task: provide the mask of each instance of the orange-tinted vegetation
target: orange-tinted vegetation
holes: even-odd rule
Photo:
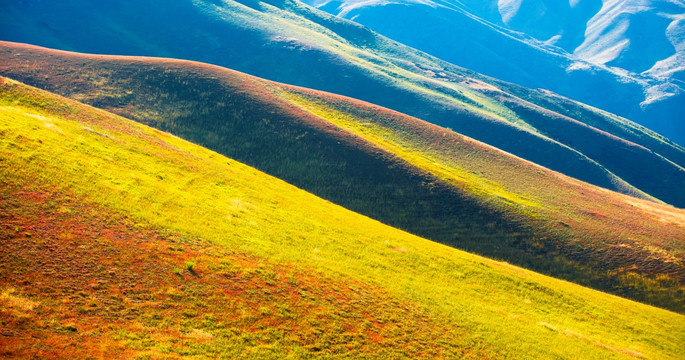
[[[345,207],[388,224],[437,241],[644,302],[682,311],[685,299],[685,277],[683,211],[668,206],[627,197],[568,178],[484,144],[426,122],[356,100],[270,82],[216,66],[178,60],[82,55],[13,44],[3,48],[5,59],[20,55],[21,61],[5,63],[1,71],[16,74],[22,80],[114,112],[177,135],[248,164]],[[621,191],[645,198],[649,196],[604,169],[594,174]],[[295,93],[300,100],[286,94]]]
[[[166,357],[291,358],[369,357],[374,358],[491,358],[678,359],[684,330],[682,315],[610,295],[433,243],[348,211],[250,167],[157,130],[8,79],[0,78],[0,238],[6,247],[1,249],[0,296],[0,343],[3,357],[111,357],[162,358]]]
[[[482,206],[505,212],[511,221],[536,229],[534,238],[519,238],[509,243],[512,248],[524,248],[533,256],[522,263],[538,270],[544,262],[544,257],[554,256],[563,264],[562,257],[578,264],[587,272],[585,279],[578,279],[576,275],[553,274],[628,296],[645,289],[659,293],[658,288],[672,288],[666,298],[683,299],[685,279],[685,211],[666,205],[638,199],[596,187],[562,175],[507,154],[484,144],[431,124],[380,107],[339,96],[290,87],[289,91],[296,95],[294,101],[308,110],[406,160],[416,167],[432,174],[462,191],[463,196],[473,198]],[[464,239],[458,245],[471,251],[482,252],[485,245]],[[489,255],[511,260],[511,253],[490,250]],[[659,303],[658,296],[647,295],[650,302]]]
[[[0,238],[3,242],[0,252],[0,354],[5,358],[41,358],[46,359],[103,357],[108,358],[146,355],[152,358],[201,355],[208,357],[221,355],[262,356],[278,353],[304,353],[353,356],[362,353],[368,356],[426,358],[460,356],[459,350],[441,348],[438,343],[455,341],[455,333],[447,330],[450,326],[419,306],[390,297],[382,288],[345,277],[326,275],[311,269],[274,264],[264,259],[202,241],[138,226],[129,218],[81,201],[72,196],[36,186],[20,187],[4,183],[0,200]]]

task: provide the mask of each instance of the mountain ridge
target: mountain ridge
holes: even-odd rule
[[[685,6],[667,1],[595,1],[585,0],[574,3],[539,0],[509,1],[375,1],[326,1],[311,0],[306,2],[332,14],[359,22],[384,35],[453,63],[498,78],[534,88],[545,88],[623,116],[654,129],[681,144],[685,141],[685,126],[678,115],[683,112],[684,83],[681,78],[684,70],[682,26],[681,15]]]
[[[628,359],[681,360],[685,330],[685,148],[642,125],[543,88],[530,89],[460,67],[390,39],[358,23],[342,19],[295,0],[119,0],[115,2],[0,0],[0,278],[0,358],[82,359],[101,358],[162,359],[199,358],[272,359]],[[393,10],[409,11],[439,29],[456,12],[478,24],[468,41],[482,46],[464,59],[485,50],[483,65],[497,63],[514,41],[530,51],[526,62],[508,67],[535,82],[535,66],[552,78],[560,68],[546,60],[568,58],[568,49],[581,49],[593,35],[598,48],[585,49],[596,65],[579,58],[564,65],[569,79],[591,81],[589,93],[619,103],[647,96],[649,114],[677,114],[682,105],[677,102],[678,68],[683,0],[391,0],[376,8],[377,0],[344,0],[350,17],[363,17],[367,9],[394,9],[383,19],[394,23]],[[635,29],[660,29],[668,25],[665,37],[648,45]],[[480,40],[491,30],[512,41],[491,49]],[[669,43],[677,53],[638,75],[632,71],[666,55]],[[596,31],[579,36],[584,21]],[[650,6],[662,7],[655,21]],[[628,82],[615,88],[614,75]],[[641,58],[635,48],[653,49]],[[324,4],[333,13],[337,3]]]
[[[493,147],[423,121],[358,100],[271,82],[212,65],[168,59],[91,56],[22,45],[5,44],[0,50],[0,58],[11,59],[0,72],[170,132],[258,168],[345,207],[397,227],[452,246],[503,259],[612,292],[678,308],[678,293],[682,291],[681,267],[683,229],[676,220],[683,211],[656,203],[638,210],[630,199],[558,174]],[[654,217],[653,206],[670,215],[666,224]],[[635,279],[650,285],[641,290],[634,286]],[[669,281],[654,282],[658,276],[668,276]],[[663,247],[667,252],[658,255],[654,249]]]
[[[519,156],[586,181],[613,188],[611,184],[601,183],[562,161],[556,161],[542,154],[546,151],[566,154],[563,159],[574,162],[586,155],[579,155],[557,139],[564,134],[550,133],[546,137],[534,130],[516,113],[481,92],[482,88],[465,85],[472,79],[503,89],[528,103],[554,102],[557,111],[583,122],[590,121],[576,116],[592,114],[593,125],[611,123],[611,127],[634,127],[625,121],[588,109],[577,111],[578,104],[495,80],[449,64],[384,38],[359,25],[330,16],[298,2],[252,3],[246,5],[231,1],[216,2],[175,0],[160,8],[147,2],[133,4],[126,2],[111,4],[104,8],[92,4],[80,8],[78,0],[71,0],[55,5],[40,2],[32,9],[23,8],[11,2],[3,3],[12,20],[27,19],[21,23],[7,23],[0,33],[13,37],[36,38],[42,42],[69,43],[68,49],[96,49],[88,52],[116,52],[120,54],[163,55],[214,63],[272,80],[351,96],[399,111],[457,131]],[[102,41],[84,38],[69,30],[73,24],[61,23],[62,16],[46,16],[41,11],[50,10],[50,14],[82,13],[85,8],[95,19],[107,15],[107,21],[96,25]],[[631,138],[683,167],[685,163],[685,150],[651,131],[643,130],[642,136]],[[113,29],[139,29],[136,34],[123,36]],[[174,29],[168,29],[167,19],[174,17],[182,19]],[[87,16],[79,33],[89,33],[86,28],[93,25]],[[35,22],[50,24],[49,36],[36,32],[46,27]],[[613,172],[620,172],[598,159],[591,159]],[[654,176],[656,172],[644,171],[643,176]],[[633,186],[654,186],[650,181]],[[662,178],[653,178],[655,185]],[[146,17],[144,22],[140,17],[144,12]],[[640,166],[630,171],[640,172]],[[36,18],[25,18],[29,13]]]
[[[0,151],[1,217],[0,233],[9,246],[0,248],[0,256],[11,271],[2,273],[2,331],[11,341],[2,356],[58,358],[65,356],[147,356],[152,357],[197,356],[274,357],[388,356],[400,358],[546,356],[581,356],[588,359],[621,358],[678,358],[678,340],[683,331],[681,315],[622,299],[425,241],[350,212],[249,167],[165,133],[49,93],[0,78]],[[59,276],[69,270],[80,276]]]

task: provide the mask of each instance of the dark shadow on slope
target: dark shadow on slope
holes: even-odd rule
[[[562,235],[550,232],[534,219],[525,219],[487,204],[386,152],[284,102],[267,89],[269,83],[214,67],[166,60],[148,61],[125,59],[117,61],[96,60],[77,57],[44,55],[42,59],[52,75],[46,77],[39,63],[27,72],[15,71],[14,78],[125,116],[179,136],[259,169],[340,205],[388,224],[445,244],[491,257],[501,259],[548,274],[665,307],[682,310],[669,290],[662,292],[635,289],[606,274],[608,264],[596,263],[583,249],[565,240]]]
[[[310,88],[324,90],[368,101],[444,126],[556,171],[605,188],[622,191],[622,187],[615,186],[615,181],[601,166],[567,147],[531,134],[503,121],[498,121],[478,113],[467,111],[455,101],[437,98],[399,83],[396,79],[365,68],[303,37],[285,36],[265,22],[259,23],[261,14],[236,2],[226,1],[224,6],[216,6],[216,2],[193,2],[189,0],[168,0],[162,5],[152,1],[87,2],[72,0],[56,2],[41,2],[29,9],[18,5],[17,0],[0,3],[0,10],[7,14],[7,21],[0,23],[2,38],[93,53],[133,55],[164,56],[218,64],[265,78]],[[372,47],[374,51],[394,59],[394,66],[402,66],[399,59],[421,70],[425,63],[444,66],[443,71],[457,77],[468,72],[448,64],[435,61],[423,55],[384,39],[361,26],[333,18],[294,2],[286,2],[283,7],[295,18],[312,21],[305,26],[324,26],[354,45]],[[253,22],[240,20],[236,13],[257,19]]]

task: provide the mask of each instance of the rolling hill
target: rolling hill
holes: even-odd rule
[[[595,288],[683,312],[685,304],[684,252],[685,242],[684,211],[655,202],[622,195],[577,181],[449,130],[368,103],[336,95],[267,81],[231,70],[199,63],[169,59],[85,55],[4,42],[0,48],[0,73],[101,108],[169,132],[257,168],[333,202],[393,226],[451,246],[500,259]],[[598,171],[597,176],[638,196],[650,198],[608,172]],[[641,154],[640,148],[634,148],[633,161]]]
[[[228,67],[268,79],[349,96],[393,109],[456,131],[556,171],[605,188],[635,194],[634,188],[679,207],[685,207],[685,194],[681,187],[685,153],[683,148],[648,130],[628,121],[544,91],[534,91],[492,79],[458,67],[392,41],[354,23],[339,19],[295,1],[282,2],[175,0],[163,2],[125,0],[114,3],[96,3],[73,0],[55,2],[10,0],[0,3],[0,10],[7,15],[0,26],[0,38],[86,52],[125,55],[151,55],[196,60]]]
[[[351,19],[393,39],[455,64],[504,80],[535,88],[544,88],[628,118],[659,132],[681,144],[685,144],[685,124],[680,116],[685,110],[684,56],[683,17],[685,3],[666,0],[593,0],[571,1],[545,0],[459,0],[414,1],[410,0],[381,1],[331,0],[310,0],[305,2],[343,18]]]
[[[151,358],[203,357],[276,358],[386,357],[399,358],[493,358],[676,359],[681,356],[679,344],[685,333],[683,316],[588,289],[426,241],[341,208],[250,167],[167,134],[115,115],[0,77],[0,237],[4,243],[0,250],[0,332],[3,358],[124,357]],[[634,199],[641,207],[652,203]]]

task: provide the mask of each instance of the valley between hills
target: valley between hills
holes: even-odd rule
[[[236,161],[154,129],[5,78],[1,86],[2,230],[2,329],[4,357],[136,357],[140,358],[211,357],[278,358],[292,357],[479,358],[535,358],[559,356],[588,358],[679,358],[679,341],[685,333],[681,315],[624,299],[433,243],[346,210]]]
[[[171,133],[259,169],[342,206],[396,227],[441,243],[502,260],[591,287],[682,312],[684,275],[682,210],[621,195],[571,179],[451,131],[393,111],[347,98],[271,82],[229,70],[204,64],[165,59],[93,56],[8,44],[0,50],[5,64],[0,73],[90,104]],[[654,198],[636,191],[646,199]]]
[[[35,0],[10,0],[1,3],[0,42],[0,357],[11,359],[220,359],[682,359],[685,336],[685,148],[632,121],[544,89],[531,89],[473,72],[386,38],[370,29],[294,0],[171,0],[166,3],[124,0],[109,4],[67,0],[56,4]],[[631,82],[618,82],[605,89],[617,97],[630,93]],[[536,15],[530,2],[521,2],[519,17]],[[330,12],[339,3],[313,3]]]
[[[120,55],[138,55],[193,60],[225,67],[270,80],[338,94],[373,103],[450,129],[561,173],[593,184],[626,193],[635,194],[633,187],[670,204],[685,207],[685,193],[680,186],[685,180],[685,150],[674,142],[633,122],[541,89],[530,89],[485,76],[434,57],[380,35],[363,26],[328,14],[297,1],[286,0],[264,1],[169,0],[163,7],[151,0],[123,0],[108,4],[69,0],[53,3],[10,0],[0,3],[0,10],[7,14],[7,21],[0,24],[0,39],[86,53]],[[599,96],[626,98],[629,85],[614,92],[606,88]]]

